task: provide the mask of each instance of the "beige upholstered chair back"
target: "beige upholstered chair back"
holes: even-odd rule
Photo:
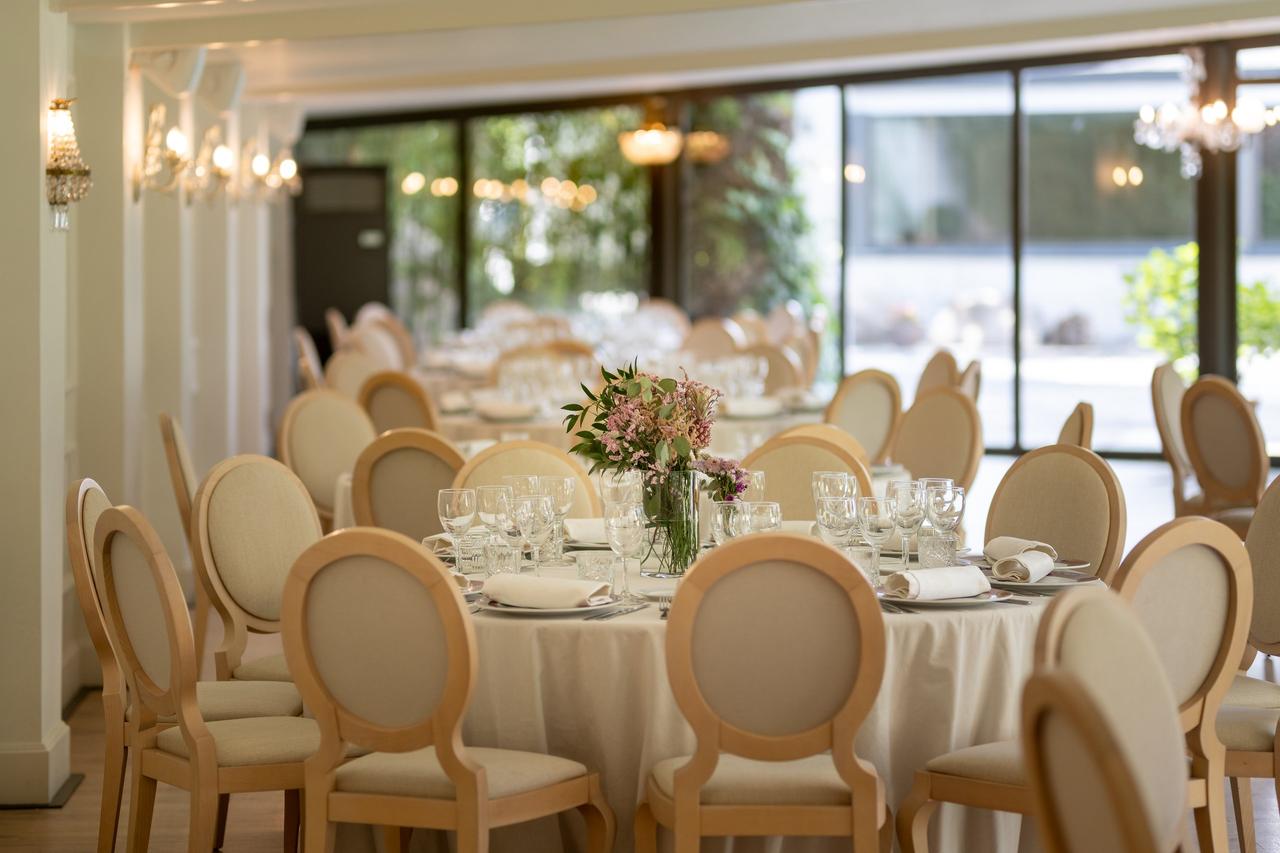
[[[975,360],[970,362],[959,376],[957,388],[976,403],[979,397],[981,386],[981,361]]]
[[[277,461],[261,456],[240,454],[215,466],[201,486],[196,505],[194,543],[197,571],[217,610],[232,624],[245,625],[258,632],[278,632],[284,578],[297,555],[323,535],[320,521],[306,488],[294,473]]]
[[[807,325],[803,308],[798,301],[791,299],[774,305],[765,318],[768,332],[768,341],[777,344],[784,344],[805,333]]]
[[[573,518],[600,517],[603,511],[598,494],[585,468],[566,452],[546,444],[527,440],[502,442],[489,447],[466,462],[454,479],[453,488],[474,488],[486,485],[503,485],[502,478],[507,475],[572,476],[577,479],[573,504],[567,516]]]
[[[768,326],[762,317],[755,310],[746,310],[735,314],[732,318],[743,330],[749,345],[768,342]]]
[[[1254,602],[1249,634],[1249,641],[1252,646],[1269,654],[1280,654],[1280,478],[1276,478],[1267,489],[1257,507],[1245,541],[1251,564],[1254,589]]]
[[[1154,643],[1179,706],[1185,731],[1191,731],[1207,719],[1204,736],[1214,738],[1213,721],[1243,652],[1253,601],[1252,578],[1247,551],[1237,535],[1224,525],[1205,518],[1187,516],[1164,524],[1142,540],[1132,551],[1116,573],[1112,588],[1131,604]]]
[[[480,320],[480,325],[502,327],[517,322],[536,320],[536,313],[525,304],[511,299],[499,299],[486,305],[481,311]]]
[[[794,350],[798,357],[803,370],[803,387],[811,387],[816,379],[820,364],[822,339],[820,333],[809,329],[805,334],[787,343],[786,347]]]
[[[189,539],[191,534],[191,524],[192,504],[198,480],[184,433],[179,423],[166,413],[160,413],[160,425],[171,486],[174,494],[185,536]]]
[[[301,326],[295,326],[293,330],[293,336],[296,349],[300,375],[304,377],[309,373],[312,378],[318,381],[323,375],[323,365],[313,338],[309,332]]]
[[[687,312],[671,300],[660,298],[651,298],[640,305],[636,313],[636,319],[640,322],[656,322],[666,326],[678,334],[681,339],[688,334],[691,324]]]
[[[278,450],[282,461],[302,480],[322,516],[332,516],[337,477],[352,470],[359,454],[376,436],[375,427],[365,412],[353,398],[332,390],[317,390],[297,395],[287,406],[281,423]]]
[[[406,367],[397,338],[381,321],[373,320],[355,324],[347,335],[347,345],[343,349],[354,349],[363,353],[377,364],[381,370],[402,370]]]
[[[888,456],[901,416],[901,393],[897,382],[890,374],[877,370],[864,370],[844,378],[826,411],[824,421],[840,428],[851,435],[867,450],[872,464],[882,464]]]
[[[809,435],[775,436],[743,459],[742,464],[747,470],[759,470],[765,473],[765,499],[779,502],[784,519],[800,520],[817,518],[812,491],[812,474],[817,471],[840,471],[854,474],[858,483],[859,495],[872,495],[870,477],[866,469],[853,453],[833,441]]]
[[[400,428],[416,428],[434,431],[438,429],[438,415],[426,391],[419,382],[407,373],[396,371],[383,371],[370,376],[361,388],[357,399],[368,414],[378,433]]]
[[[314,372],[304,358],[297,361],[298,375],[298,387],[299,391],[314,390],[324,387],[323,373]]]
[[[465,460],[460,452],[443,436],[420,429],[396,429],[383,434],[366,448],[355,462],[352,485],[352,503],[356,523],[361,526],[379,527],[397,531],[416,541],[441,532],[437,500],[439,490],[450,488]]]
[[[1166,457],[1173,467],[1176,475],[1185,478],[1192,470],[1183,435],[1181,421],[1182,400],[1187,388],[1171,363],[1165,363],[1154,369],[1152,379],[1152,398],[1154,415],[1158,431]]]
[[[870,458],[865,448],[853,436],[834,424],[824,423],[804,424],[789,428],[778,434],[778,437],[801,436],[810,436],[835,443],[843,447],[862,463],[864,467],[870,467]]]
[[[108,636],[94,565],[94,535],[97,521],[111,505],[105,493],[95,481],[86,478],[72,484],[68,492],[66,503],[65,528],[69,557],[78,601],[90,639],[102,670],[104,695],[123,695],[125,684]]]
[[[693,323],[682,345],[682,350],[704,359],[722,358],[737,354],[747,346],[747,336],[738,324],[732,320],[725,318],[705,317]]]
[[[941,388],[954,389],[959,383],[960,373],[956,360],[950,352],[944,349],[940,349],[932,356],[923,369],[916,388],[916,399],[920,398],[924,393]]]
[[[765,394],[775,395],[786,389],[799,387],[804,384],[804,368],[796,352],[792,348],[765,343],[752,345],[745,350],[745,354],[763,359],[767,366],[765,381]]]
[[[325,310],[325,321],[330,340],[330,352],[336,352],[340,348],[345,345],[348,331],[348,326],[346,320],[341,311],[332,307]]]
[[[1080,402],[1066,419],[1058,437],[1057,443],[1074,445],[1086,449],[1091,449],[1094,415],[1092,404],[1085,402]]]
[[[1125,539],[1126,509],[1120,482],[1107,462],[1091,451],[1068,445],[1052,445],[1024,454],[1009,468],[994,494],[988,515],[985,536],[986,542],[998,536],[1015,536],[1045,542],[1053,546],[1062,558],[1088,562],[1090,572],[1104,579],[1109,578],[1119,560]]]
[[[520,346],[504,351],[494,363],[490,379],[496,384],[499,380],[503,370],[506,366],[523,361],[562,361],[571,363],[575,360],[592,363],[589,371],[594,375],[599,373],[594,349],[589,343],[575,339],[562,339]]]
[[[335,352],[330,358],[325,368],[325,386],[352,399],[356,399],[364,383],[372,376],[381,371],[395,368],[387,365],[381,360],[372,356],[363,349],[350,346]]]
[[[901,419],[891,452],[893,458],[915,477],[946,477],[966,488],[972,487],[983,453],[982,420],[973,400],[954,388],[935,388],[917,396],[912,406]]]
[[[1262,433],[1252,408],[1232,382],[1217,376],[1203,376],[1183,396],[1181,411],[1182,431],[1190,461],[1209,506],[1255,506],[1266,484],[1269,461]]]
[[[714,770],[720,751],[760,760],[791,760],[830,751],[837,770],[858,796],[859,786],[874,782],[874,769],[854,759],[854,739],[878,692],[884,669],[884,624],[871,586],[839,552],[810,537],[781,534],[759,534],[735,540],[705,557],[680,585],[667,623],[666,668],[677,703],[694,732],[698,747],[690,763],[676,773],[676,801],[695,794]],[[824,649],[821,656],[805,654],[802,649]]]
[[[448,774],[452,777],[460,724],[476,673],[475,638],[461,595],[444,565],[407,537],[390,531],[356,528],[336,532],[305,551],[294,565],[286,584],[283,626],[286,659],[307,707],[314,712],[328,746],[338,739],[372,750],[402,752],[435,745]]]
[[[1168,852],[1177,844],[1187,806],[1188,776],[1183,735],[1177,703],[1158,652],[1137,615],[1120,597],[1104,590],[1088,590],[1053,600],[1037,630],[1037,672],[1024,690],[1022,738],[1031,785],[1047,835],[1062,842],[1055,849],[1076,851],[1153,849]],[[1162,842],[1152,849],[1118,844],[1133,830]]]

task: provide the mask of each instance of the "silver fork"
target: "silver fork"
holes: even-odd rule
[[[659,596],[657,601],[660,613],[660,618],[666,620],[668,617],[672,601],[672,596]]]

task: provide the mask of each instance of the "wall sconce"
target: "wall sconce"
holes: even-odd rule
[[[301,192],[302,184],[298,165],[289,149],[283,149],[273,161],[268,154],[257,150],[255,145],[251,140],[245,147],[241,161],[250,163],[245,182],[246,192],[255,191],[259,198],[269,199],[282,189],[295,196]]]
[[[70,109],[71,100],[58,98],[51,101],[49,108],[47,126],[48,145],[46,173],[47,200],[51,207],[53,229],[66,231],[69,227],[68,204],[82,200],[86,196],[91,186],[91,173],[81,158]]]
[[[290,150],[285,148],[277,157],[272,173],[279,178],[280,184],[291,196],[298,196],[302,189],[302,183],[299,173],[299,167]]]
[[[235,155],[231,148],[223,143],[220,126],[214,125],[206,130],[202,140],[201,148],[186,180],[185,185],[188,195],[188,201],[195,197],[210,201],[218,192],[226,189],[233,176],[235,161]]]
[[[134,201],[139,200],[143,189],[149,189],[167,193],[177,189],[190,165],[188,141],[184,132],[175,125],[165,130],[166,109],[163,104],[155,104],[150,111],[142,161],[134,170]]]

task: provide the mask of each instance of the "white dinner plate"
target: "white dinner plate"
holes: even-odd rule
[[[911,608],[922,608],[941,607],[945,608],[964,607],[980,607],[1012,598],[1012,592],[994,589],[975,596],[932,600],[924,600],[902,599],[886,595],[881,591],[876,592],[878,597],[889,604]]]
[[[1021,590],[1036,592],[1056,592],[1086,584],[1100,584],[1099,579],[1092,575],[1078,571],[1063,569],[1055,569],[1049,575],[1035,582],[1022,582],[996,579],[988,574],[989,581],[993,587],[1015,591]]]
[[[480,609],[489,612],[515,616],[546,617],[580,616],[613,608],[625,603],[621,596],[612,596],[608,602],[590,606],[566,608],[527,608],[501,604],[482,597],[476,602]]]

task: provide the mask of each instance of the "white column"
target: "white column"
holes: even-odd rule
[[[241,452],[268,454],[272,452],[272,422],[269,399],[271,362],[268,357],[267,320],[269,309],[269,271],[271,245],[266,203],[249,194],[240,201],[237,212],[238,290],[235,336],[239,377],[239,404],[238,443]],[[237,121],[237,151],[243,152],[246,140],[264,138],[258,108],[243,105]],[[249,164],[243,163],[240,168],[247,169]]]
[[[0,388],[5,389],[4,417],[0,419],[0,494],[5,495],[5,512],[0,513],[0,540],[5,543],[0,582],[0,648],[4,649],[0,673],[0,804],[47,803],[68,778],[69,730],[61,719],[61,683],[63,555],[62,532],[66,405],[67,233],[51,231],[49,211],[44,199],[45,118],[50,98],[67,95],[67,24],[64,15],[50,13],[47,0],[7,0],[0,35],[0,115],[5,116],[5,130],[0,137],[0,257],[4,258],[4,334],[0,335]]]

